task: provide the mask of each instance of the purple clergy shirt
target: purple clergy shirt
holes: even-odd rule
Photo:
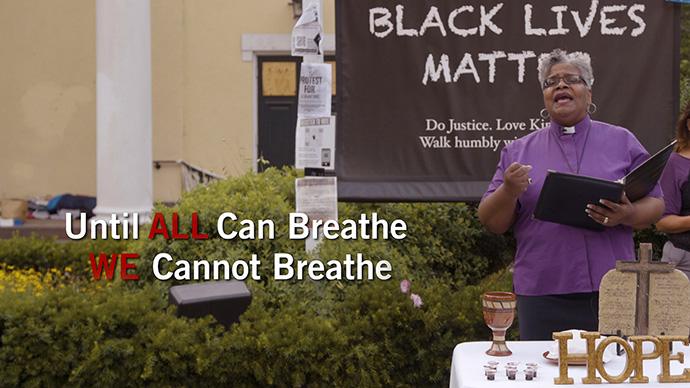
[[[665,206],[665,210],[662,218],[671,215],[679,215],[682,205],[682,190],[688,181],[688,175],[690,171],[690,160],[677,153],[671,154],[660,179],[660,183],[664,194]]]
[[[647,159],[650,155],[630,131],[624,128],[592,120],[588,116],[576,125],[574,134],[564,134],[561,126],[553,122],[548,126],[514,141],[502,149],[500,161],[484,198],[495,191],[503,182],[505,169],[513,162],[533,166],[529,173],[532,181],[527,190],[518,198],[514,228],[517,245],[514,267],[514,289],[517,294],[529,296],[589,292],[598,291],[601,279],[605,273],[614,268],[616,260],[635,260],[632,227],[622,225],[607,227],[605,231],[600,232],[532,219],[532,215],[548,169],[562,172],[573,173],[611,180],[618,180]],[[649,196],[662,197],[661,190],[658,184]]]

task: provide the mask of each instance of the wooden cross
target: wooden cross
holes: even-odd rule
[[[637,273],[637,288],[636,307],[635,330],[635,335],[648,335],[649,318],[648,314],[649,304],[649,293],[650,273],[669,273],[673,271],[675,267],[675,263],[669,262],[651,262],[652,244],[648,243],[641,243],[639,251],[639,261],[616,261],[616,270],[623,272],[632,272]]]

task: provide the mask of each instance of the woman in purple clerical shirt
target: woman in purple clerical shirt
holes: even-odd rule
[[[589,55],[581,52],[567,52],[557,49],[539,57],[538,74],[542,89],[545,108],[542,113],[550,117],[550,125],[517,140],[504,147],[494,176],[479,206],[479,219],[490,232],[505,233],[512,227],[517,241],[513,286],[516,295],[521,340],[551,340],[553,332],[571,329],[598,331],[598,292],[601,279],[605,273],[614,268],[616,260],[630,260],[635,258],[632,233],[634,228],[642,229],[657,221],[662,215],[664,203],[659,185],[647,196],[632,204],[623,193],[618,203],[602,200],[583,209],[592,219],[606,228],[603,232],[536,220],[532,215],[548,169],[610,180],[620,179],[650,156],[631,132],[624,128],[590,119],[597,107],[592,103],[593,72]]]
[[[690,185],[687,184],[690,172],[690,101],[689,101],[677,125],[677,141],[674,151],[671,155],[663,172],[660,181],[665,200],[665,210],[661,219],[656,224],[659,230],[669,235],[669,241],[665,243],[661,260],[676,263],[676,267],[690,277]]]

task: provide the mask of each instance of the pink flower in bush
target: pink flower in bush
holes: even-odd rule
[[[414,307],[418,307],[416,308],[422,307],[423,303],[420,296],[416,294],[412,293],[411,292],[410,298],[412,299]]]
[[[406,279],[400,282],[400,289],[402,293],[406,293],[409,292],[411,286],[409,281]]]

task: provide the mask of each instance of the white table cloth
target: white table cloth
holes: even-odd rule
[[[551,349],[552,341],[508,341],[507,346],[514,353],[510,356],[504,357],[494,357],[486,355],[485,351],[490,348],[491,342],[468,342],[457,345],[454,350],[452,360],[450,380],[450,388],[513,388],[562,387],[574,386],[595,388],[601,384],[583,384],[581,379],[587,375],[587,366],[569,366],[568,376],[574,379],[574,385],[554,385],[554,378],[558,377],[559,373],[558,365],[544,358],[543,354]],[[673,388],[688,387],[690,383],[657,383],[657,376],[660,372],[661,358],[643,361],[643,375],[649,378],[649,384],[634,384],[629,382],[629,378],[622,384],[642,388],[655,387]],[[671,375],[681,375],[685,368],[690,368],[690,347],[683,345],[679,342],[673,342],[673,354],[684,353],[685,360],[682,364],[678,361],[670,361],[670,367]],[[605,365],[606,373],[612,376],[619,375],[625,369],[626,355],[615,357]],[[499,362],[498,369],[495,380],[488,380],[484,373],[484,366],[491,360]],[[526,380],[524,371],[528,362],[537,363],[539,367],[537,376],[533,381]],[[510,361],[519,362],[516,380],[508,380],[504,366]],[[650,343],[644,343],[645,354],[654,351],[654,345]],[[606,380],[602,378],[602,384],[609,384]],[[601,377],[598,371],[596,377]]]

